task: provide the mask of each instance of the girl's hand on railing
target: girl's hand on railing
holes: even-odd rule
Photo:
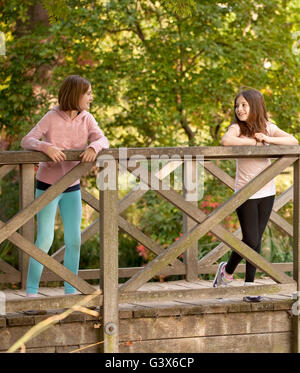
[[[80,157],[82,157],[82,162],[94,162],[97,156],[97,154],[94,148],[90,147],[89,148],[84,151],[84,152],[80,154]]]
[[[46,151],[45,153],[56,163],[62,161],[66,160],[66,155],[58,148],[54,146],[49,146]]]
[[[265,144],[263,140],[263,142],[257,141],[256,144],[256,146],[264,146]]]
[[[256,140],[262,143],[263,142],[264,142],[268,143],[270,139],[269,136],[266,135],[262,133],[255,133],[254,137],[255,137]]]

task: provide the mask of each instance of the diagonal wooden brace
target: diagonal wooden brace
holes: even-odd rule
[[[63,177],[53,185],[50,187],[41,195],[7,222],[0,230],[0,244],[9,237],[33,217],[38,212],[42,209],[51,201],[55,198],[71,185],[74,182],[87,172],[93,167],[94,163],[87,162],[85,163],[80,163],[72,169]]]
[[[135,275],[120,287],[120,291],[130,291],[138,289],[142,285],[154,276],[189,247],[194,241],[199,239],[209,231],[213,227],[221,222],[225,217],[231,213],[264,185],[274,178],[280,172],[297,160],[297,158],[288,158],[282,157],[276,161],[257,176],[221,206],[215,210],[203,220],[203,222],[195,227],[189,232],[185,234],[176,242],[171,245],[167,250],[152,261],[141,271]],[[254,252],[250,255],[250,249],[248,247],[246,259],[252,262],[266,273],[273,272],[273,278],[278,282],[292,282],[293,280],[284,274],[273,271],[270,262],[268,271],[265,270],[265,263],[257,265],[257,258],[253,261]],[[167,195],[171,192],[165,193],[159,192],[172,203],[174,203]],[[236,239],[230,232],[226,232],[229,234]],[[227,242],[231,246],[232,242]],[[262,258],[258,253],[258,257]]]
[[[118,221],[119,227],[138,241],[152,252],[157,255],[161,254],[165,249],[152,240],[137,228],[128,222],[120,216]],[[128,198],[129,197],[132,203],[140,198],[146,191],[143,190],[139,191],[140,190],[131,193],[120,201],[119,200],[118,206],[119,214],[123,212],[127,206]],[[92,207],[99,212],[99,201],[93,196],[87,192],[83,190],[82,196],[85,201]],[[176,259],[170,264],[176,268],[181,269],[185,266],[180,260]],[[134,198],[134,193],[137,193],[135,196]]]
[[[93,287],[65,267],[40,249],[32,243],[15,231],[13,234],[9,236],[9,240],[15,245],[17,246],[24,252],[31,256],[46,267],[80,291],[85,294],[90,294],[95,291],[94,287]],[[4,222],[0,222],[0,227],[4,227]]]
[[[270,221],[275,224],[286,232],[289,236],[293,236],[293,228],[291,224],[290,224],[278,214],[276,212],[280,207],[277,205],[281,204],[281,200],[286,201],[292,198],[293,191],[293,187],[290,187],[286,192],[282,194],[281,198],[278,197],[275,201],[270,218]],[[213,162],[204,162],[204,166],[210,173],[216,177],[223,183],[229,187],[233,190],[235,183],[234,179],[220,168]]]

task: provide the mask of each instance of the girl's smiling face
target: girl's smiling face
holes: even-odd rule
[[[240,121],[247,121],[250,111],[250,107],[246,99],[241,95],[237,98],[236,102],[235,111],[237,116]]]
[[[90,103],[94,100],[93,99],[92,93],[91,86],[89,86],[88,90],[80,97],[79,104],[81,110],[86,110],[88,111],[90,107]]]

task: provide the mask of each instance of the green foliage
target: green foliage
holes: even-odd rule
[[[139,228],[154,241],[165,247],[170,245],[174,240],[180,236],[180,232],[182,232],[182,214],[174,205],[161,198],[156,192],[151,190],[146,193],[142,200],[138,201],[137,208],[143,210],[139,220]]]
[[[131,237],[124,233],[120,233],[119,236],[119,267],[121,268],[132,267],[140,267],[143,263],[142,257],[138,255],[137,249],[137,245],[138,245],[137,241],[131,238]]]
[[[284,234],[280,231],[273,230],[269,225],[266,230],[265,239],[265,247],[268,249],[264,251],[267,253],[265,255],[270,257],[268,259],[272,262],[276,263],[287,262],[293,262],[293,245],[292,238]],[[268,251],[269,248],[269,253]]]
[[[45,9],[48,11],[50,23],[54,23],[61,20],[66,20],[67,17],[70,13],[70,9],[67,4],[66,0],[43,0],[42,3]]]
[[[56,102],[59,84],[68,74],[81,74],[92,82],[94,100],[91,111],[110,140],[113,147],[140,147],[206,145],[218,145],[221,137],[232,118],[232,107],[235,94],[241,86],[253,86],[263,92],[271,118],[283,129],[298,136],[300,120],[299,113],[299,72],[300,56],[293,53],[293,32],[298,31],[299,19],[299,1],[246,0],[225,2],[189,0],[158,1],[146,0],[96,0],[43,0],[43,5],[48,11],[51,23],[33,20],[33,11],[37,4],[35,0],[0,2],[0,30],[6,35],[6,56],[0,56],[0,102],[1,148],[20,149],[20,140]],[[182,232],[181,213],[150,191],[131,213],[137,225],[154,240],[162,245],[170,245]],[[198,205],[208,213],[233,193],[213,178],[207,175],[205,182],[205,195]],[[4,221],[18,210],[17,186],[8,187],[8,178],[1,181],[1,213]],[[138,244],[125,235],[120,235],[120,262],[126,264],[126,260],[134,266],[145,260],[136,250]],[[82,246],[81,266],[95,268],[98,264],[98,237]],[[280,260],[288,257],[284,250],[290,244],[272,236],[272,258]],[[215,237],[207,235],[199,241],[199,258],[220,243]],[[53,250],[63,245],[63,236],[60,228],[56,235]],[[234,213],[224,224],[229,229],[234,229],[238,223]],[[235,171],[233,163],[221,161],[220,165],[233,176]],[[88,190],[95,187],[95,176],[83,181]],[[10,249],[1,247],[1,252],[6,258]]]
[[[21,136],[28,131],[55,101],[59,84],[66,75],[73,73],[82,74],[92,82],[95,99],[92,108],[92,112],[109,137],[113,146],[169,146],[218,144],[221,136],[232,117],[232,104],[235,93],[242,86],[253,86],[263,91],[271,117],[282,128],[297,134],[299,125],[299,56],[294,55],[292,33],[296,31],[299,18],[298,1],[275,2],[267,0],[220,3],[216,1],[179,1],[157,2],[145,0],[102,1],[72,0],[48,1],[44,2],[51,16],[56,15],[61,21],[48,25],[42,22],[32,22],[28,10],[36,3],[32,0],[21,2],[13,0],[0,6],[0,26],[7,36],[7,56],[0,58],[0,121],[12,139],[10,148],[17,148]],[[175,13],[183,11],[182,4],[192,10],[190,14],[178,17]]]
[[[196,1],[194,0],[160,0],[161,4],[169,11],[177,16],[185,17],[186,16],[192,16],[193,12],[194,14],[196,10]]]

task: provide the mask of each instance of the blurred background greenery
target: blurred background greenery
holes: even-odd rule
[[[300,24],[299,0],[285,1],[255,0],[221,2],[217,1],[177,0],[164,1],[146,0],[56,0],[37,1],[33,0],[0,1],[0,32],[4,33],[6,41],[6,54],[0,57],[0,150],[20,150],[20,140],[57,101],[58,86],[68,74],[80,74],[91,81],[94,99],[90,110],[114,147],[217,146],[233,117],[233,102],[235,94],[243,86],[255,87],[263,93],[270,118],[283,129],[299,138],[300,112],[299,108]],[[148,191],[140,201],[126,210],[122,215],[158,243],[167,248],[182,232],[182,215],[176,208],[156,195],[154,191]],[[283,262],[292,260],[292,242],[281,230],[270,223],[264,235],[263,255],[271,261]],[[154,258],[144,247],[124,233],[119,234],[119,267],[141,266]],[[6,221],[18,211],[18,174],[14,171],[1,179],[0,210],[1,220]],[[203,196],[198,205],[204,212],[209,213],[233,193],[210,175],[205,175]],[[95,237],[82,245],[80,268],[99,268],[99,236]],[[17,267],[17,249],[6,240],[0,247],[0,258]],[[199,259],[219,243],[216,237],[208,234],[198,242]],[[292,170],[290,169],[276,179],[278,194],[292,184]],[[63,232],[60,216],[57,217],[55,238],[51,253],[63,245]],[[86,228],[98,215],[84,203],[82,229]],[[82,185],[97,197],[98,192],[94,173],[82,181]],[[239,226],[235,212],[222,223],[233,232]],[[234,176],[235,170],[234,161],[217,162],[225,171]],[[292,206],[290,202],[280,210],[281,215],[292,222]],[[127,192],[120,191],[120,199]]]

